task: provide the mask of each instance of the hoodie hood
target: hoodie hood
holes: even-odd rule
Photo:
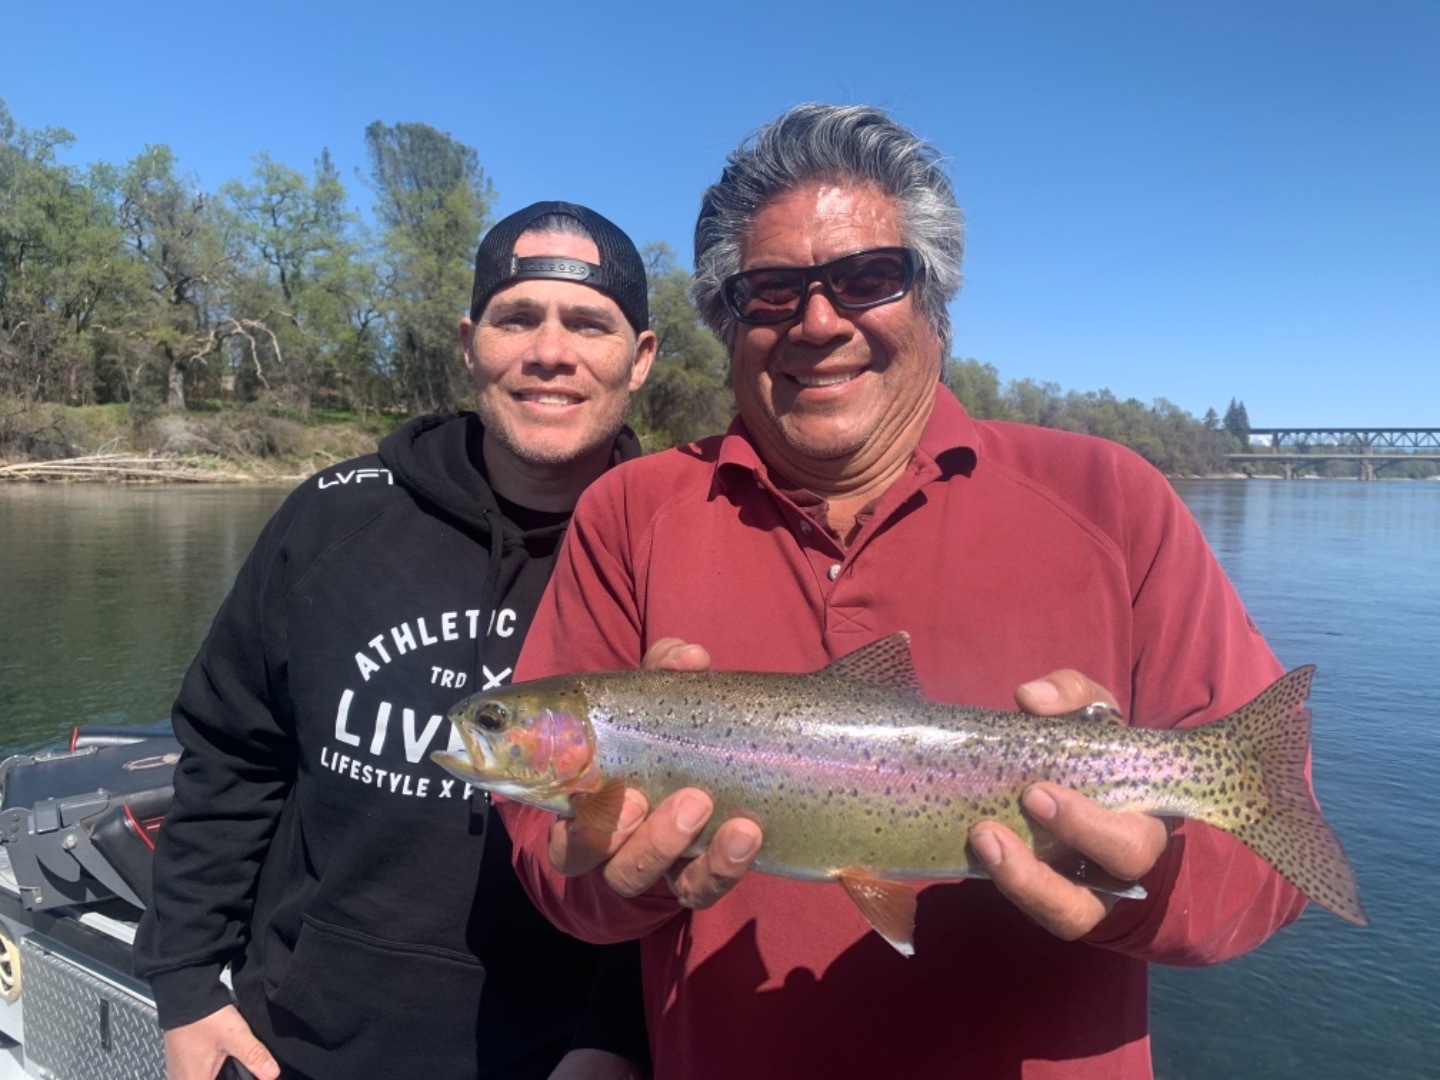
[[[384,439],[378,449],[382,461],[399,483],[416,496],[479,533],[491,533],[494,522],[505,520],[485,474],[481,449],[484,428],[474,412],[453,412],[421,416],[410,420]],[[641,455],[642,449],[638,438],[627,425],[616,437],[611,457],[611,466]],[[539,532],[563,531],[563,524]]]
[[[473,413],[447,413],[422,416],[409,420],[380,443],[379,456],[396,481],[418,498],[434,506],[474,530],[490,532],[489,516],[499,514],[498,504],[484,475],[480,449],[483,432],[478,416]]]

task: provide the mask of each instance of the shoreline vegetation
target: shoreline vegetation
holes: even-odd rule
[[[125,483],[296,484],[323,468],[374,451],[380,440],[411,415],[401,411],[359,413],[342,409],[313,410],[307,419],[284,407],[195,401],[183,413],[120,404],[69,406],[0,398],[0,482],[72,483],[91,482]],[[1136,401],[1118,402],[1107,392],[1060,395],[1057,388],[1021,381],[1000,389],[993,367],[970,361],[951,361],[948,382],[976,418],[1016,420],[1096,434],[1129,445],[1172,479],[1283,479],[1280,466],[1253,465],[1242,471],[1226,466],[1224,455],[1240,439],[1222,426],[1209,426],[1162,402],[1148,408]],[[1402,471],[1381,470],[1377,479],[1440,479],[1440,471],[1430,462],[1402,463]],[[633,407],[630,419],[651,452],[681,441],[645,425],[643,412]],[[1310,468],[1295,479],[1356,479],[1353,467],[1339,461]],[[1026,402],[1044,405],[1049,417],[1026,416]],[[1168,418],[1171,438],[1155,434],[1154,423]],[[728,424],[729,412],[717,416],[716,432]],[[1123,429],[1106,434],[1105,420]]]
[[[0,101],[0,479],[255,482],[294,482],[325,466],[366,452],[409,415],[468,407],[470,389],[455,336],[461,305],[470,292],[475,246],[489,224],[497,192],[475,149],[424,123],[371,124],[365,129],[367,207],[355,206],[341,177],[353,171],[322,148],[307,174],[258,153],[251,174],[207,190],[166,145],[146,146],[125,165],[101,162],[82,168],[63,161],[75,140],[64,128],[25,129]],[[1234,475],[1225,455],[1248,448],[1250,423],[1242,401],[1198,419],[1169,401],[1120,400],[1108,390],[1078,392],[1025,378],[1002,383],[995,365],[952,356],[944,377],[972,415],[1087,433],[1125,444],[1172,478]],[[698,320],[687,295],[691,277],[663,242],[643,247],[658,354],[645,388],[632,398],[628,419],[649,452],[725,430],[734,411],[725,349]],[[1435,465],[1417,461],[1384,466],[1381,477],[1434,476]],[[1323,475],[1348,476],[1354,469],[1335,462],[1318,467]]]
[[[177,414],[113,404],[80,407],[33,403],[27,406],[0,398],[0,481],[60,482],[293,484],[332,464],[374,451],[380,440],[407,418],[404,414],[355,414],[343,411],[314,411],[307,420],[286,414],[287,410],[213,406]]]

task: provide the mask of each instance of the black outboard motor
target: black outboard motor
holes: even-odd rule
[[[15,755],[0,763],[0,841],[8,855],[23,906],[31,911],[118,898],[141,910],[150,903],[154,836],[173,798],[173,772],[182,750],[168,726],[161,728],[75,728],[68,750],[32,755]]]

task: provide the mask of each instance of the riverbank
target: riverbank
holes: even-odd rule
[[[381,439],[407,419],[406,414],[315,410],[307,418],[287,409],[205,403],[182,413],[124,405],[73,407],[21,403],[0,398],[0,482],[237,483],[294,485],[322,468],[373,451]],[[1166,473],[1170,480],[1284,479],[1277,465],[1272,472],[1260,472],[1258,462],[1247,472],[1229,471],[1201,474],[1182,471]],[[1341,476],[1328,469],[1326,475],[1304,472],[1297,479],[1358,479],[1352,470]],[[1381,469],[1376,479],[1405,479]]]
[[[177,413],[118,405],[71,407],[33,405],[21,408],[12,402],[0,414],[0,481],[66,482],[293,484],[332,464],[373,451],[380,440],[407,418],[401,415],[316,410],[306,419],[292,412],[251,407],[215,407]]]

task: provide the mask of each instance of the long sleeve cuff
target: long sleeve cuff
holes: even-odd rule
[[[197,967],[179,968],[150,976],[150,985],[156,1001],[159,1024],[162,1029],[169,1030],[198,1020],[234,1002],[231,990],[221,981],[222,965],[206,965]]]

